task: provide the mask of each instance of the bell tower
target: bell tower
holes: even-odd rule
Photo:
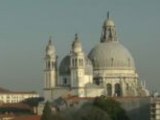
[[[56,86],[57,82],[57,57],[55,48],[52,44],[51,38],[50,36],[48,43],[48,45],[46,47],[45,56],[44,61],[45,59],[45,64],[44,75],[45,73],[44,80],[44,96],[46,100],[51,100],[53,97],[53,90]]]
[[[71,61],[70,60],[71,66],[70,65],[71,71],[71,88],[74,89],[75,93],[75,95],[80,96],[84,96],[84,92],[83,90],[79,90],[84,87],[85,83],[84,85],[85,81],[84,79],[85,73],[85,57],[84,53],[82,49],[82,46],[77,34],[75,34],[75,38],[72,44],[72,47],[70,55]]]

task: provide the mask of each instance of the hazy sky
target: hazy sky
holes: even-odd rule
[[[114,21],[117,28],[118,37],[122,44],[128,48],[135,60],[137,69],[141,80],[146,80],[147,87],[151,89],[160,91],[160,26],[160,0],[89,0],[0,0],[0,87],[7,88],[7,89],[24,91],[33,90],[41,92],[43,87],[43,77],[44,53],[45,47],[48,41],[49,35],[53,35],[53,42],[56,48],[57,53],[59,57],[59,62],[65,55],[69,53],[74,36],[75,33],[78,33],[83,45],[84,50],[88,53],[100,40],[101,29],[103,21],[105,20],[108,9],[111,17]]]

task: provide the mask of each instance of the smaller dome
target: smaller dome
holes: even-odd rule
[[[79,40],[75,40],[74,42],[73,40],[72,47],[73,49],[80,48],[81,48],[81,42]]]
[[[50,39],[47,46],[46,47],[46,55],[52,55],[56,53],[55,47],[52,45],[52,43],[51,39]]]
[[[108,19],[106,21],[105,19],[104,26],[115,26],[114,22],[112,20]]]
[[[109,10],[107,13],[107,18],[104,22],[104,26],[113,27],[115,26],[114,22],[110,19]]]
[[[79,52],[83,51],[82,50],[82,46],[77,34],[75,34],[75,39],[72,44],[72,51],[76,53]]]

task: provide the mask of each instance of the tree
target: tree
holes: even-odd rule
[[[99,97],[98,97],[94,100],[93,105],[98,107],[108,113],[108,114],[112,120],[129,120],[128,116],[127,116],[125,111],[120,105],[120,103],[111,98],[107,98],[103,96]]]
[[[31,98],[28,98],[22,101],[22,103],[26,104],[32,107],[37,107],[39,103],[40,102],[44,101],[44,98],[42,97],[35,97]]]
[[[50,105],[51,104],[47,101],[44,107],[42,117],[41,115],[41,120],[54,120],[52,118],[53,116],[52,111]]]
[[[75,120],[111,120],[109,116],[106,112],[99,108],[95,106],[91,105],[86,105],[88,106],[84,106],[80,108],[81,109],[77,111],[79,112],[75,114],[77,114],[75,118],[77,119]]]

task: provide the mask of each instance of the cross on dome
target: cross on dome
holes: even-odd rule
[[[75,36],[75,40],[78,40],[78,34],[76,32]]]
[[[107,18],[109,21],[109,10],[107,13]]]
[[[48,45],[52,45],[52,36],[49,36],[49,38]]]

